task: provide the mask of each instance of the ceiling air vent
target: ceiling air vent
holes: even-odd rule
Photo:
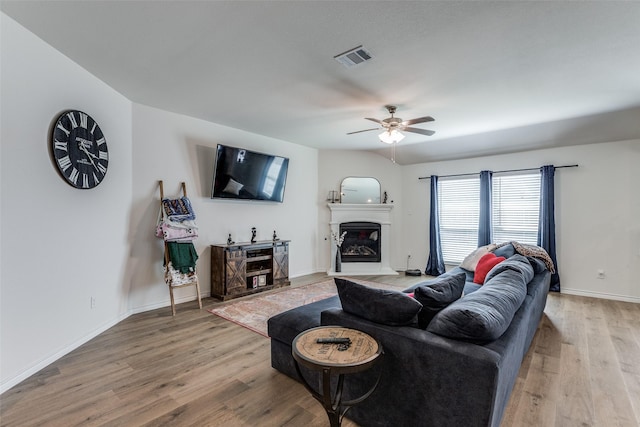
[[[365,49],[361,45],[348,51],[335,56],[333,58],[347,68],[353,67],[372,59],[372,55]]]

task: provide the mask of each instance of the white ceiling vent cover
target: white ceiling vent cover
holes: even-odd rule
[[[347,68],[350,68],[361,64],[372,59],[372,55],[365,49],[361,45],[348,51],[335,56],[333,58]]]

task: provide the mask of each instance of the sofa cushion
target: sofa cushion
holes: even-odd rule
[[[415,299],[400,291],[373,288],[344,279],[334,278],[343,311],[374,322],[392,326],[408,325],[417,323],[417,316],[423,305]]]
[[[478,290],[483,285],[479,285],[467,280],[465,283],[464,289],[463,291],[463,295],[467,295],[472,293]]]
[[[428,284],[422,285],[416,288],[414,292],[415,299],[423,305],[418,315],[418,326],[423,329],[427,327],[432,318],[440,311],[461,297],[465,283],[466,275],[463,271],[457,274],[436,279]]]
[[[486,276],[493,267],[506,259],[506,258],[501,256],[499,257],[492,253],[487,253],[480,258],[476,267],[473,282],[477,284],[482,285],[485,281]]]
[[[446,337],[474,342],[486,342],[494,340],[501,336],[509,326],[514,315],[525,299],[527,291],[527,284],[533,276],[533,269],[524,256],[517,255],[499,264],[490,272],[484,285],[474,292],[454,302],[435,315],[427,327],[427,331]]]

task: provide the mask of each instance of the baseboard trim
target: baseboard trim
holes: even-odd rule
[[[561,294],[565,294],[581,296],[589,297],[594,298],[606,299],[619,301],[636,303],[640,303],[640,297],[627,296],[623,295],[613,294],[601,292],[589,291],[567,288],[561,288]]]

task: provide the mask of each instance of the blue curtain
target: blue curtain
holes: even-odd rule
[[[480,172],[480,207],[479,218],[478,241],[478,247],[484,246],[492,243],[492,213],[491,209],[492,205],[492,171],[484,170]]]
[[[445,272],[445,267],[441,248],[439,222],[438,201],[438,178],[435,174],[430,177],[431,184],[430,187],[430,235],[429,246],[430,252],[425,272],[425,274],[433,276],[439,276]]]
[[[555,225],[554,202],[554,181],[555,167],[552,165],[545,165],[540,168],[541,173],[540,204],[538,234],[537,244],[546,250],[553,262],[555,267],[555,272],[551,278],[550,290],[560,292],[560,283],[556,253]]]

